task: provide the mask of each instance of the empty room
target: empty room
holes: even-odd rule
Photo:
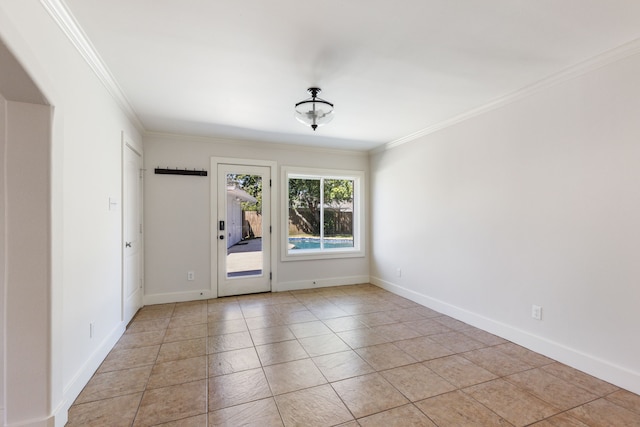
[[[439,426],[640,426],[640,166],[640,3],[627,0],[508,1],[304,2],[294,1],[0,0],[0,237],[0,426]]]

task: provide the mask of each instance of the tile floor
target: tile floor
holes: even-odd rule
[[[360,285],[257,295],[143,307],[70,409],[68,426],[261,426],[529,426],[640,426],[640,397],[473,327],[371,285]]]

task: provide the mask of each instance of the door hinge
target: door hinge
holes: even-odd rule
[[[272,233],[272,226],[269,226],[269,233]]]
[[[269,187],[272,187],[272,181],[270,178],[269,183]]]
[[[269,280],[272,280],[272,272],[270,272],[269,276]]]
[[[139,227],[139,234],[142,234],[143,232],[142,224],[140,222]]]

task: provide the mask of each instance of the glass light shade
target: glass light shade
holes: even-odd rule
[[[332,104],[316,96],[320,89],[316,88],[310,88],[308,92],[312,93],[312,97],[295,104],[295,116],[297,120],[306,125],[311,127],[315,131],[317,127],[329,123],[333,118],[334,109]]]

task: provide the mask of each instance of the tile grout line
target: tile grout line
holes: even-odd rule
[[[540,360],[536,361],[535,357],[522,350],[518,345],[508,341],[501,343],[491,343],[488,338],[486,342],[475,339],[472,333],[476,331],[472,328],[464,329],[455,329],[450,326],[456,326],[453,321],[449,321],[445,315],[429,317],[423,315],[421,319],[407,319],[403,321],[402,319],[389,316],[394,320],[389,325],[403,325],[410,322],[434,319],[440,317],[434,321],[449,329],[449,332],[441,332],[434,334],[425,335],[421,332],[414,329],[410,325],[405,325],[420,335],[414,338],[407,338],[399,341],[403,341],[421,338],[428,338],[434,335],[442,335],[455,333],[463,335],[471,341],[477,341],[481,347],[477,348],[473,348],[467,351],[455,351],[455,347],[460,348],[457,341],[453,340],[441,344],[437,343],[452,352],[452,354],[424,360],[417,360],[410,364],[379,370],[375,368],[363,359],[364,362],[373,369],[373,373],[365,374],[355,375],[340,379],[333,382],[329,381],[326,374],[320,369],[317,362],[302,344],[301,339],[317,337],[314,334],[309,337],[299,337],[291,330],[290,325],[318,322],[330,330],[327,334],[333,336],[346,343],[325,321],[333,318],[323,319],[311,311],[309,307],[316,307],[317,312],[322,304],[323,299],[328,304],[335,305],[327,296],[317,292],[318,298],[310,298],[298,299],[295,293],[288,292],[285,296],[289,296],[303,307],[314,316],[317,320],[307,320],[303,322],[296,322],[293,320],[281,320],[285,322],[282,326],[286,328],[293,334],[293,339],[284,341],[294,341],[303,350],[307,357],[293,360],[311,360],[312,364],[320,373],[326,384],[328,384],[352,417],[357,423],[357,419],[342,397],[337,392],[333,385],[337,382],[375,373],[382,377],[394,390],[407,399],[409,403],[404,404],[378,411],[362,417],[362,418],[374,415],[396,408],[402,407],[410,404],[415,407],[425,416],[430,420],[435,423],[427,413],[423,411],[404,393],[382,375],[380,374],[383,372],[406,366],[417,365],[422,365],[439,378],[448,383],[450,381],[437,371],[430,368],[427,362],[454,356],[460,357],[473,365],[481,368],[496,376],[496,378],[478,382],[470,385],[461,387],[451,383],[455,389],[448,392],[439,393],[422,400],[426,400],[452,392],[458,391],[462,393],[467,397],[496,416],[506,421],[506,419],[468,393],[468,390],[474,387],[494,381],[500,380],[518,389],[518,391],[548,405],[558,411],[540,420],[534,421],[534,423],[549,419],[565,413],[598,400],[605,400],[618,408],[630,413],[636,413],[636,412],[608,398],[622,389],[604,392],[602,388],[598,393],[591,392],[586,386],[583,379],[573,376],[567,377],[568,374],[561,370],[553,369],[550,372],[543,368],[556,364],[561,365],[563,364],[550,358],[548,363],[540,363]],[[510,376],[529,372],[539,370],[577,390],[581,390],[592,393],[594,397],[587,401],[563,410],[555,406],[553,402],[548,401],[549,397],[544,393],[544,397],[539,397],[532,391],[521,386],[509,379]],[[288,318],[287,314],[304,311],[302,309],[297,310],[293,302],[289,302],[286,298],[277,299],[271,295],[271,299],[266,298],[263,300],[258,296],[255,300],[247,299],[247,304],[241,304],[238,299],[235,300],[242,315],[243,322],[249,337],[251,343],[251,347],[258,358],[263,376],[267,379],[266,376],[265,366],[257,350],[257,346],[252,331],[255,329],[250,329],[245,313],[241,307],[258,307],[263,303],[268,315],[280,316],[284,319]],[[485,363],[479,365],[471,359],[467,358],[467,355],[475,351],[483,350],[484,349],[491,349],[504,356],[518,361],[528,367],[524,369],[518,369],[514,372],[502,374],[504,375],[497,374],[490,369],[484,367]],[[209,361],[210,357],[209,350],[213,337],[209,335],[209,304],[207,300],[205,305],[206,311],[206,334],[204,342],[205,348],[205,396],[205,416],[206,420],[205,425],[209,425],[209,404],[210,392],[209,388],[211,371]],[[172,320],[175,314],[177,305],[175,303],[172,308],[167,326],[163,329],[162,338],[149,373],[142,391],[142,395],[139,402],[130,425],[134,425],[142,407],[142,402],[148,390],[153,371],[158,362],[161,351]],[[381,309],[382,305],[376,307],[377,311],[369,313],[362,313],[352,308],[349,312],[345,311],[346,315],[337,317],[338,318],[343,317],[354,318],[368,314],[379,313],[384,313],[392,311],[415,308],[416,307],[406,307],[390,302],[387,309]],[[348,350],[342,350],[316,356],[319,357],[348,351],[353,352],[362,359],[357,350],[361,348],[374,347],[378,345],[387,344],[395,345],[396,341],[384,341],[386,342],[370,346],[354,348],[347,343]],[[284,419],[283,414],[274,394],[271,383],[267,380],[267,384],[281,421],[284,425]],[[362,304],[366,304],[375,298],[369,298],[366,292],[361,293],[347,294],[346,295],[360,298],[365,297]],[[294,393],[320,386],[320,385],[303,388],[280,394],[278,396]],[[381,324],[372,326],[366,325],[364,329],[371,330],[375,327],[388,325],[387,324]],[[292,362],[288,361],[270,365],[270,366]],[[234,404],[221,409],[238,406]],[[249,402],[255,402],[263,399],[254,399]],[[404,353],[407,353],[397,346],[394,346]],[[296,319],[306,318],[303,316],[297,316]],[[486,359],[485,355],[485,360],[489,363],[491,359]],[[268,328],[268,326],[254,330]],[[231,332],[229,332],[220,335],[227,335]],[[378,294],[373,296],[378,299]],[[303,295],[309,295],[312,293],[306,293]],[[293,311],[286,311],[290,308]],[[253,311],[250,313],[255,313],[258,311]],[[221,352],[229,351],[228,349]],[[288,321],[293,323],[286,323]]]
[[[134,425],[139,412],[142,405],[143,400],[147,391],[147,388],[153,372],[153,370],[156,365],[162,345],[168,329],[169,324],[173,315],[175,309],[175,305],[174,303],[171,311],[171,315],[168,317],[169,321],[163,331],[161,344],[159,346],[153,364],[151,364],[151,369],[148,377],[145,383],[139,403],[135,413],[132,419],[131,424],[132,427]],[[130,323],[132,323],[138,313],[136,313]]]

